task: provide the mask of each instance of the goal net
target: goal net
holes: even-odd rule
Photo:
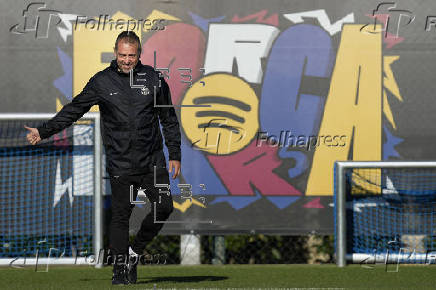
[[[27,131],[23,126],[36,127],[53,115],[49,114],[4,114],[0,116],[0,264],[35,264],[38,258],[41,263],[72,264],[76,263],[95,262],[95,259],[86,259],[101,247],[101,182],[99,113],[89,113],[71,127],[34,146],[28,144],[26,138]]]
[[[343,266],[347,261],[355,263],[435,263],[436,251],[436,162],[337,162],[335,168],[335,212],[337,260],[338,265]]]

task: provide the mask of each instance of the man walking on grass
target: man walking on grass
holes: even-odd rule
[[[155,184],[169,184],[169,171],[174,179],[179,175],[181,166],[181,140],[179,124],[172,102],[169,88],[164,79],[151,67],[143,64],[139,61],[141,46],[138,36],[133,31],[124,31],[117,36],[114,49],[115,58],[107,68],[95,74],[89,81],[81,93],[77,96],[50,120],[36,128],[25,127],[28,131],[27,140],[33,145],[63,130],[79,119],[94,105],[99,105],[102,123],[102,138],[105,149],[112,194],[112,217],[110,229],[110,247],[115,257],[113,271],[112,284],[136,284],[138,258],[144,250],[147,243],[155,237],[161,229],[164,221],[168,219],[173,209],[173,201],[170,191],[159,191]],[[144,189],[146,194],[152,205],[152,210],[144,219],[132,245],[129,245],[129,219],[134,206],[130,201],[130,186]],[[167,170],[159,121],[161,125],[169,155],[169,165]],[[132,199],[136,200],[137,189]]]

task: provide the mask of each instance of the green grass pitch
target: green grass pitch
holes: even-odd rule
[[[169,265],[160,266],[154,265],[138,266],[138,284],[123,286],[111,286],[111,267],[96,269],[91,266],[50,266],[47,272],[35,272],[35,267],[14,268],[5,266],[0,268],[0,289],[108,289],[121,287],[135,289],[160,289],[171,288],[175,289],[210,288],[332,288],[389,289],[436,289],[436,265],[424,265],[416,266],[400,265],[397,272],[386,272],[385,267],[382,265],[371,268],[355,265],[339,268],[334,265],[225,265],[221,266],[209,265],[191,266]],[[389,265],[388,271],[396,271],[396,265]]]

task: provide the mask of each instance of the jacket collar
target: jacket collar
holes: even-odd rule
[[[116,59],[115,59],[111,61],[110,65],[111,69],[112,69],[117,72],[121,74],[125,74],[125,73],[121,71],[118,67],[118,65]],[[134,68],[133,67],[133,72],[136,73],[141,70],[142,64],[140,60],[138,60],[138,62]]]

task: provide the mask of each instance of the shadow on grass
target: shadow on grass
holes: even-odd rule
[[[182,276],[178,277],[172,276],[165,277],[158,277],[138,278],[138,280],[137,284],[146,284],[164,282],[174,282],[178,283],[191,282],[214,281],[216,281],[225,280],[229,278],[225,276]]]

